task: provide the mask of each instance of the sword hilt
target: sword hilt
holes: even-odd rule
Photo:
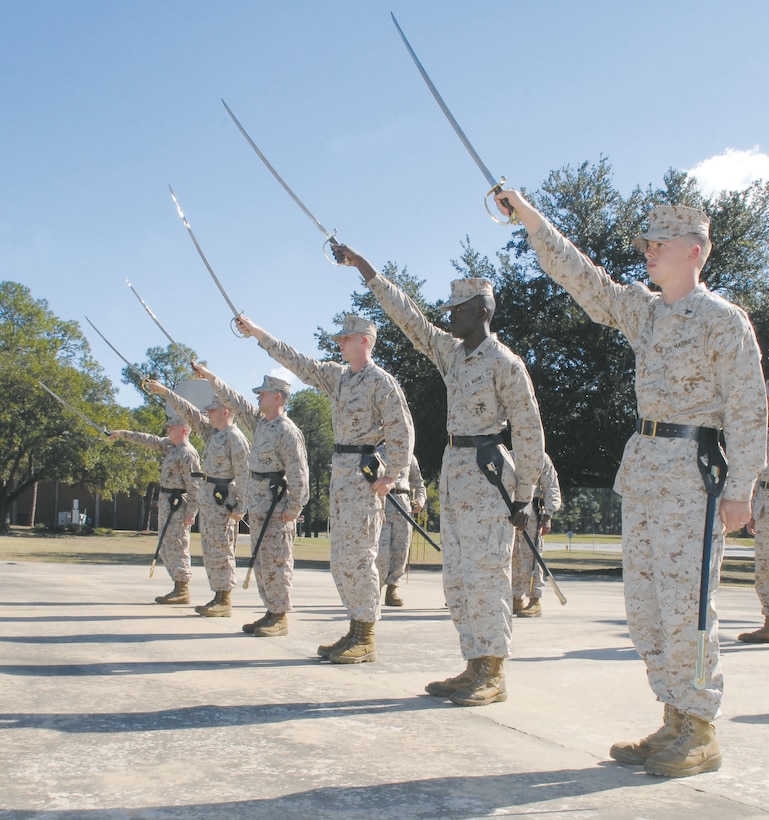
[[[230,321],[230,327],[231,331],[236,337],[241,338],[247,338],[246,335],[240,332],[237,325],[237,317],[233,317]],[[240,316],[243,312],[242,310]]]
[[[498,183],[489,190],[485,196],[484,202],[486,209],[493,221],[501,225],[514,224],[520,224],[520,220],[511,204],[509,202],[507,198],[502,199],[502,203],[510,212],[509,218],[504,220],[499,218],[492,210],[489,204],[489,198],[495,196],[503,187],[506,182],[504,175]]]
[[[344,255],[345,254],[338,255],[338,250],[341,246],[341,245],[336,238],[336,230],[326,240],[323,245],[323,253],[327,260],[336,266],[347,266],[351,264]]]

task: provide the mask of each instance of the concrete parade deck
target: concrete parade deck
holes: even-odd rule
[[[656,778],[607,758],[612,741],[642,737],[661,723],[662,707],[654,701],[625,627],[622,582],[590,576],[558,578],[569,603],[562,608],[548,588],[542,619],[514,619],[514,656],[506,665],[509,700],[486,707],[464,709],[425,694],[426,682],[460,672],[464,665],[444,601],[439,572],[412,572],[401,590],[407,606],[385,609],[377,628],[378,662],[343,667],[318,660],[316,646],[344,634],[348,625],[328,570],[297,569],[290,636],[260,640],[240,633],[240,625],[261,613],[255,584],[233,591],[234,618],[202,619],[189,607],[161,607],[151,602],[171,586],[162,567],[151,580],[145,566],[3,562],[0,573],[0,818],[371,818],[476,818],[517,816],[595,818],[769,818],[769,647],[739,644],[737,633],[759,626],[759,607],[753,588],[722,587],[718,595],[727,697],[718,727],[724,762],[719,772],[675,780]],[[202,568],[194,568],[193,606],[211,598]]]

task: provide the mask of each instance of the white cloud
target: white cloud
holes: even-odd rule
[[[769,155],[761,152],[758,145],[749,150],[742,150],[727,148],[724,153],[706,159],[698,163],[687,172],[696,179],[705,196],[710,197],[721,191],[743,190],[756,180],[769,180]]]

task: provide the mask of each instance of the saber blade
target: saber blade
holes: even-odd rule
[[[41,387],[67,409],[76,415],[84,422],[100,433],[109,436],[110,432],[105,426],[95,423],[79,410],[73,406],[45,385],[42,381],[38,381]]]
[[[113,351],[128,367],[134,374],[138,376],[143,383],[147,377],[145,376],[130,362],[118,351],[87,316],[85,316],[86,319],[92,327],[103,340]]]
[[[483,174],[492,189],[498,190],[501,186],[500,181],[495,178],[482,160],[447,106],[425,70],[398,23],[395,17],[391,12],[391,17],[408,51],[434,98],[459,138]]]
[[[170,193],[179,215],[198,253],[214,282],[227,303],[236,319],[242,314],[242,311],[238,311],[235,307],[214,271],[198,242],[170,184],[169,189]]]
[[[168,332],[147,304],[141,297],[126,276],[126,282],[133,293],[157,326],[167,338],[178,350],[191,366],[194,364],[193,360],[189,355],[173,338]]]
[[[222,102],[227,112],[246,140],[275,178],[298,206],[313,223],[324,235],[327,240],[332,244],[337,244],[334,238],[336,232],[329,232],[317,219],[309,210],[283,179],[266,157],[256,145],[234,114],[225,101],[222,98]]]

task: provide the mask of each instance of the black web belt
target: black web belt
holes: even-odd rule
[[[159,491],[170,494],[181,493],[186,493],[186,488],[169,488],[161,486]],[[192,473],[193,477],[196,474]]]
[[[231,483],[234,480],[231,478],[221,478],[210,476],[202,472],[193,472],[190,474],[194,477],[204,479],[206,482],[218,485],[227,484]]]
[[[375,445],[349,445],[334,443],[334,453],[348,453],[369,454],[373,454],[376,448]]]
[[[285,476],[285,472],[283,471],[262,472],[254,471],[250,471],[250,475],[252,479],[274,480],[278,480]]]
[[[643,436],[648,437],[682,438],[696,441],[700,441],[709,437],[717,437],[719,432],[716,428],[704,427],[689,425],[664,423],[648,419],[639,419],[636,423],[636,432]]]
[[[476,448],[489,443],[498,444],[503,442],[502,433],[496,433],[498,434],[467,436],[453,435],[449,433],[448,444],[450,447],[461,448]]]

